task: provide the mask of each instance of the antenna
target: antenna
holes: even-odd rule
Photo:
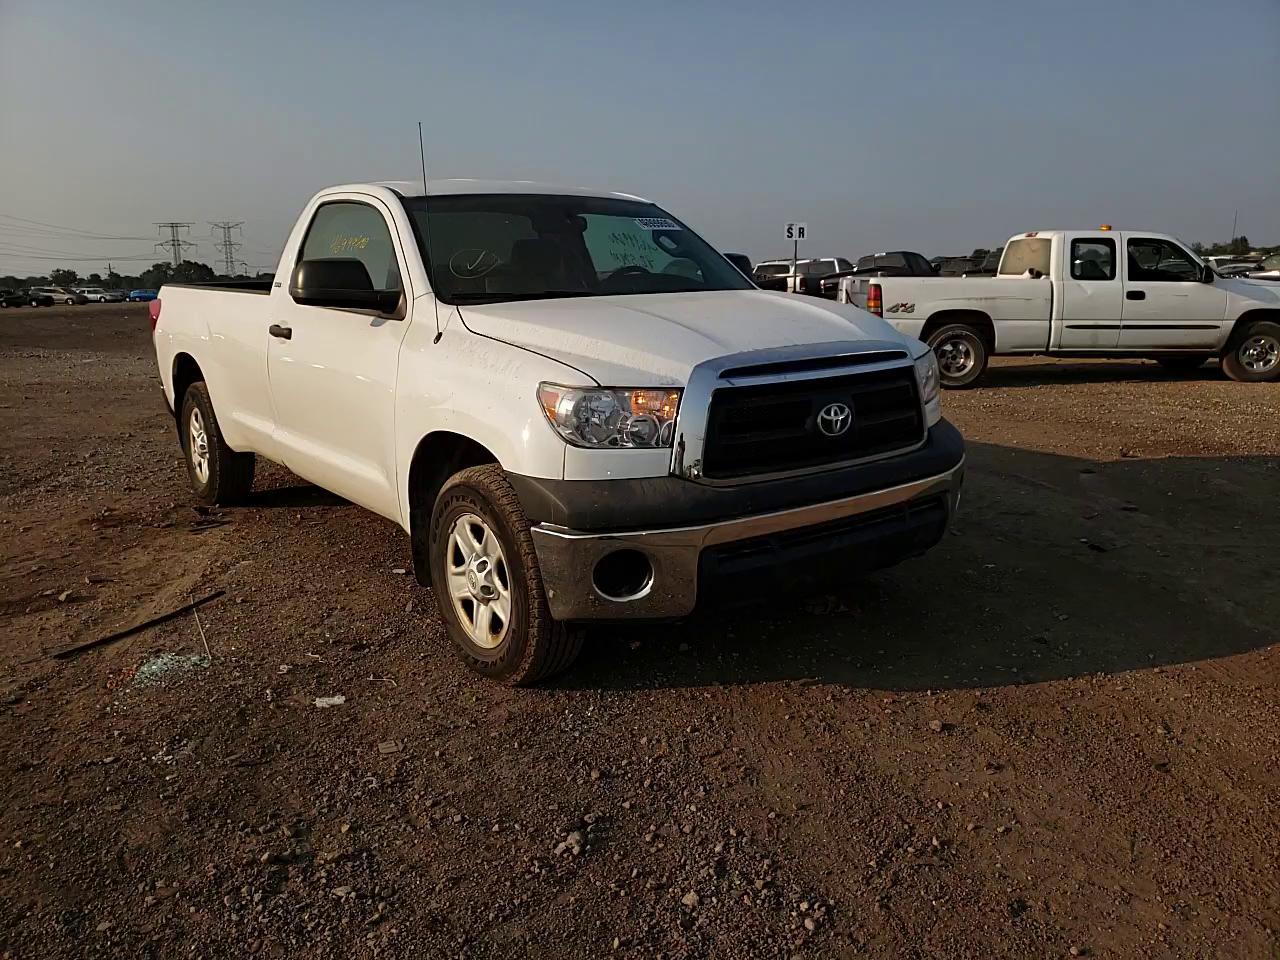
[[[423,210],[424,228],[426,235],[427,257],[427,266],[429,266],[432,253],[432,246],[430,228],[430,217],[427,209],[429,192],[422,127],[422,122],[418,120],[418,134],[420,150],[420,157],[423,180]],[[438,344],[442,337],[442,333],[439,326],[438,305],[433,296],[433,307],[436,325],[436,334],[432,344]]]

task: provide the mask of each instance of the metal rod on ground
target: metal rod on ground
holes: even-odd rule
[[[173,619],[225,595],[225,591],[218,590],[204,597],[138,624],[122,629],[111,634],[50,654],[51,659],[65,659],[83,652],[114,642]]]
[[[192,610],[206,654],[211,663],[211,652],[199,617],[198,608],[193,604]]]

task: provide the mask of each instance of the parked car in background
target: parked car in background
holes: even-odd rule
[[[52,307],[55,302],[52,296],[37,289],[31,288],[23,290],[5,290],[0,298],[0,307],[43,306]]]
[[[1249,274],[1249,279],[1272,280],[1280,280],[1280,252],[1264,258],[1254,271]]]
[[[978,269],[982,262],[971,257],[943,257],[936,267],[938,275],[945,277],[960,277]]]
[[[792,273],[793,262],[789,259],[763,262],[755,267],[754,276],[756,284],[763,289],[817,296],[821,296],[821,279],[842,270],[852,269],[853,264],[845,258],[808,258],[795,261],[795,269]]]
[[[964,271],[963,276],[972,277],[996,276],[1003,250],[1002,246],[988,252],[986,256],[972,269]]]
[[[725,253],[724,256],[748,278],[753,278],[753,267],[750,258],[743,254],[737,253]]]
[[[840,282],[844,277],[877,275],[892,276],[937,276],[931,263],[920,254],[910,251],[892,251],[863,256],[859,259],[851,270],[842,270],[823,278],[820,283],[820,294],[827,299],[838,300]]]
[[[114,291],[109,291],[99,287],[81,287],[74,290],[86,297],[89,302],[96,302],[100,303],[113,302],[120,302],[124,299]]]
[[[1205,255],[1202,260],[1209,265],[1221,275],[1223,268],[1238,264],[1246,264],[1256,267],[1263,258],[1261,254],[1247,254],[1225,255]]]
[[[116,298],[116,302],[128,301],[129,292],[122,289],[110,289],[105,291]]]
[[[155,300],[159,292],[153,289],[135,289],[128,293],[128,300],[132,302],[145,302]]]
[[[920,555],[940,542],[957,504],[964,470],[963,438],[940,414],[936,357],[922,344],[858,309],[760,291],[708,244],[660,207],[635,197],[515,183],[466,180],[420,183],[354,184],[320,191],[301,212],[272,281],[165,285],[149,310],[163,394],[174,414],[194,496],[204,504],[232,503],[249,495],[257,456],[285,464],[296,474],[395,522],[407,532],[417,580],[431,586],[448,636],[465,664],[486,677],[516,686],[533,683],[569,666],[581,647],[580,622],[682,619],[700,605],[797,595]]]
[[[965,387],[978,382],[993,354],[1033,354],[1059,356],[1134,357],[1153,359],[1174,370],[1193,370],[1215,356],[1231,379],[1256,382],[1280,380],[1280,290],[1253,280],[1222,278],[1174,237],[1151,232],[1098,230],[1092,231],[1033,231],[1015,236],[1006,245],[996,278],[852,277],[841,281],[841,299],[887,319],[901,332],[924,340],[937,352],[944,386]]]
[[[52,297],[56,303],[62,303],[68,305],[81,305],[89,302],[88,298],[72,289],[58,286],[43,287],[33,288]]]

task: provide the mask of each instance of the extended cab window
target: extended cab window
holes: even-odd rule
[[[401,283],[397,259],[388,228],[382,214],[372,207],[358,202],[338,201],[324,204],[316,211],[302,247],[300,260],[358,259],[366,266],[375,290],[401,290]]]
[[[1076,239],[1071,242],[1070,271],[1071,277],[1076,280],[1089,281],[1105,281],[1112,280],[1116,277],[1115,260],[1115,240],[1105,239]]]
[[[1012,240],[1005,249],[999,268],[999,275],[1004,276],[1022,276],[1029,270],[1033,270],[1042,275],[1050,274],[1051,242],[1050,238],[1030,237]]]
[[[1183,282],[1196,280],[1199,273],[1198,267],[1186,252],[1171,242],[1159,239],[1136,238],[1128,240],[1128,280],[1132,282]]]

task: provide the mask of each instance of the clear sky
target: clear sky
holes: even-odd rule
[[[972,0],[733,2],[388,2],[0,0],[0,215],[0,273],[42,272],[54,266],[102,269],[110,255],[143,257],[121,265],[139,269],[155,258],[149,241],[78,238],[12,220],[18,217],[114,236],[151,237],[157,220],[191,220],[200,260],[216,257],[206,220],[245,220],[243,259],[270,269],[298,209],[315,190],[334,182],[419,177],[415,121],[425,122],[431,176],[529,178],[643,194],[671,209],[721,248],[761,258],[784,253],[783,221],[806,220],[813,237],[801,255],[853,255],[904,247],[933,256],[999,244],[1015,230],[1109,224],[1173,232],[1190,241],[1226,239],[1238,208],[1239,230],[1256,242],[1280,243],[1280,0]],[[83,262],[30,259],[61,254],[93,255]]]

